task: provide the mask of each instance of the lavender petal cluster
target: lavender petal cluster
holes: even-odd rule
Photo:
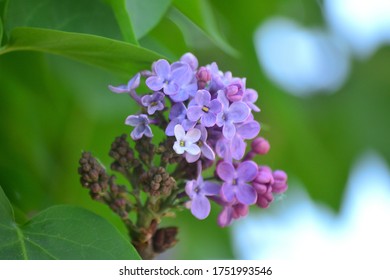
[[[231,224],[233,220],[246,216],[251,205],[266,209],[274,201],[274,197],[287,191],[287,174],[281,170],[273,170],[267,166],[258,164],[254,157],[268,153],[270,146],[267,140],[259,136],[261,126],[253,114],[261,110],[256,104],[258,97],[257,91],[246,87],[246,79],[233,76],[231,72],[221,72],[216,62],[200,67],[197,59],[192,53],[186,53],[177,61],[171,63],[164,59],[154,62],[150,70],[146,70],[136,74],[126,85],[108,87],[115,93],[128,93],[141,107],[140,114],[128,116],[125,123],[134,127],[130,135],[135,142],[144,137],[154,138],[152,129],[161,129],[167,138],[173,143],[169,148],[171,152],[180,157],[187,166],[194,166],[191,176],[184,172],[175,174],[187,174],[176,177],[176,181],[182,181],[182,188],[187,197],[185,204],[196,218],[204,219],[209,215],[211,207],[210,200],[222,207],[217,223],[223,227]],[[142,78],[149,92],[140,95],[136,92],[141,82]],[[202,176],[209,169],[214,170],[215,176],[206,179]]]

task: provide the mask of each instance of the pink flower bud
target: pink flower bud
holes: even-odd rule
[[[282,193],[286,191],[288,187],[287,184],[287,175],[284,171],[280,170],[277,170],[273,172],[274,183],[272,185],[272,192],[275,193]]]
[[[261,137],[257,137],[259,138],[254,139],[251,145],[252,150],[257,154],[262,155],[263,155],[267,154],[270,149],[270,145],[268,141],[265,139]]]

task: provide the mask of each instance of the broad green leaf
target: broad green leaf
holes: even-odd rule
[[[170,17],[175,21],[179,22],[183,20],[183,16],[188,19],[198,27],[222,50],[228,54],[236,57],[239,55],[238,51],[231,46],[222,36],[217,25],[217,22],[213,13],[212,8],[207,0],[188,0],[184,1],[180,0],[176,0],[174,3],[175,8],[171,9]]]
[[[85,260],[92,259],[139,259],[139,256],[134,248],[126,238],[115,228],[104,219],[84,209],[72,206],[55,206],[43,211],[21,227],[15,223],[12,208],[2,189],[0,187],[0,259],[74,259],[81,259]]]
[[[167,11],[171,4],[172,0],[161,0],[157,1],[153,0],[141,0],[143,1],[135,0],[125,0],[125,5],[127,13],[128,13],[132,23],[136,37],[139,39],[143,37],[158,24],[164,15]]]
[[[14,51],[36,51],[54,54],[63,56],[101,67],[105,69],[123,73],[132,73],[144,69],[149,69],[152,62],[160,58],[161,55],[135,45],[93,35],[66,32],[34,28],[15,28],[11,34],[8,44],[3,47],[0,51],[0,55]]]
[[[34,27],[52,29],[64,31],[92,34],[117,39],[121,39],[121,33],[114,14],[108,5],[99,0],[68,0],[64,1],[50,0],[13,0],[9,2],[5,22],[5,29],[9,32],[16,27]]]
[[[138,44],[138,42],[134,33],[134,30],[132,22],[126,10],[126,5],[125,0],[105,0],[112,8],[121,31],[123,39],[127,42],[129,43]]]

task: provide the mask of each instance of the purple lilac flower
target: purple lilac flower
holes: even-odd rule
[[[190,199],[189,205],[191,209],[191,213],[197,218],[201,220],[206,218],[209,215],[211,207],[208,198],[205,196],[215,196],[219,194],[220,189],[220,185],[209,181],[204,181],[200,173],[197,180],[191,180],[186,183],[185,190]]]
[[[183,154],[186,152],[193,155],[198,155],[201,151],[199,147],[196,143],[200,138],[201,134],[200,130],[195,128],[190,129],[187,133],[185,131],[182,125],[178,124],[179,125],[176,125],[174,129],[174,133],[176,138],[176,142],[174,143],[173,148],[177,154]]]
[[[134,90],[139,86],[140,82],[140,73],[137,73],[135,76],[130,79],[127,85],[123,85],[115,86],[109,85],[109,88],[112,92],[120,94],[125,93],[129,93],[133,90]]]
[[[187,115],[188,119],[192,121],[196,121],[201,120],[201,124],[207,127],[211,127],[215,125],[217,117],[217,114],[221,112],[222,108],[220,101],[216,99],[212,100],[210,93],[206,90],[198,90],[194,98],[194,102],[191,102],[187,111]]]
[[[161,92],[155,92],[151,95],[146,95],[141,98],[141,101],[144,106],[147,107],[147,111],[149,115],[153,115],[156,111],[160,111],[164,109],[165,105],[164,104],[164,94]]]
[[[217,115],[217,119],[216,123],[218,127],[223,127],[222,131],[224,136],[229,139],[233,138],[236,133],[235,123],[239,123],[244,121],[248,117],[250,113],[250,109],[245,103],[240,101],[234,102],[229,106],[229,101],[226,97],[224,91],[218,91],[218,99],[221,103],[223,107],[222,112]]]
[[[198,87],[196,82],[191,82],[193,83],[185,83],[181,86],[176,94],[169,95],[171,99],[175,102],[182,102],[188,100],[189,98],[194,96],[197,91]],[[188,78],[191,78],[193,76],[188,76]]]
[[[132,134],[130,134],[133,140],[137,140],[141,139],[144,135],[148,137],[153,137],[152,131],[149,125],[150,122],[146,114],[141,114],[139,115],[131,115],[126,118],[125,124],[128,125],[133,126],[135,127],[131,133]]]
[[[246,147],[246,143],[244,140],[252,139],[253,138],[257,136],[260,130],[260,125],[257,121],[253,120],[237,125],[236,126],[236,133],[232,139],[232,157],[237,160],[239,160],[243,158],[245,151]]]
[[[201,133],[201,137],[197,143],[201,150],[201,153],[194,155],[187,153],[186,154],[186,158],[187,162],[191,163],[197,161],[200,157],[202,155],[206,158],[213,161],[215,160],[215,154],[211,147],[208,145],[206,141],[208,136],[206,128],[201,125],[197,125],[195,128],[199,129]]]
[[[187,110],[185,106],[182,102],[178,102],[180,103],[175,103],[171,108],[171,110],[169,114],[169,119],[171,120],[167,126],[165,132],[167,136],[174,136],[174,128],[177,124],[181,124],[183,127],[185,131],[187,131],[195,126],[196,122],[187,120]]]
[[[164,59],[160,59],[153,64],[153,70],[154,74],[146,79],[146,85],[151,89],[155,91],[163,90],[165,94],[170,96],[173,101],[178,102],[187,100],[190,96],[196,92],[197,87],[195,82],[191,83],[194,77],[194,74],[189,64],[180,62],[176,62],[171,65]]]
[[[148,115],[152,115],[159,111],[169,109],[169,122],[164,129],[167,136],[175,136],[176,140],[173,145],[173,150],[184,157],[188,163],[198,163],[198,172],[195,180],[187,181],[184,188],[190,200],[185,204],[196,218],[205,219],[210,213],[210,198],[223,208],[218,217],[218,225],[223,226],[230,225],[234,220],[247,215],[249,206],[255,204],[262,208],[267,208],[274,199],[274,195],[282,193],[287,189],[287,176],[285,172],[280,170],[272,171],[268,166],[259,166],[251,160],[256,156],[266,154],[270,147],[269,142],[260,137],[256,138],[260,130],[260,124],[254,118],[252,113],[261,111],[255,104],[258,98],[256,90],[246,88],[246,78],[233,77],[231,71],[224,72],[220,70],[215,62],[205,66],[200,66],[196,57],[190,53],[186,53],[179,60],[171,64],[162,58],[152,64],[152,71],[146,70],[142,71],[131,78],[127,85],[109,86],[110,90],[116,93],[127,93],[136,100],[139,105],[147,108]],[[144,136],[149,137],[153,136],[149,123],[158,123],[157,119],[149,120],[146,114],[128,116],[125,124],[135,126],[130,136],[136,141]],[[206,181],[202,179],[202,171],[214,166],[217,155],[221,158],[216,167],[216,174],[219,184]],[[136,90],[140,84],[141,75],[146,81],[146,85],[153,91],[149,95],[138,96]],[[248,139],[254,139],[248,152],[246,153]],[[165,102],[165,95],[171,102]]]
[[[254,188],[247,183],[254,180],[257,174],[258,170],[257,164],[252,161],[241,162],[236,169],[231,162],[222,161],[224,162],[219,163],[217,167],[217,174],[224,182],[221,189],[221,193],[223,198],[228,202],[233,202],[236,197],[237,201],[243,204],[250,205],[255,203],[257,198],[257,194]]]

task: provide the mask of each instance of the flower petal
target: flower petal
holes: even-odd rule
[[[156,91],[161,90],[164,86],[164,80],[161,78],[157,76],[150,76],[152,77],[148,77],[145,82],[148,87],[152,90]]]
[[[180,141],[184,139],[186,134],[185,133],[183,126],[179,124],[177,124],[176,126],[175,124],[174,130],[174,134],[177,140]]]
[[[211,127],[215,125],[216,121],[216,116],[213,112],[209,112],[207,113],[203,113],[203,115],[201,119],[202,124],[206,127]]]
[[[209,107],[210,111],[211,111],[216,114],[220,113],[222,110],[222,106],[221,102],[217,99],[212,100],[209,104]]]
[[[144,95],[143,97],[142,95],[141,101],[142,105],[147,106],[151,105],[150,104],[153,100],[153,99],[152,95]]]
[[[232,142],[231,148],[232,152],[232,157],[237,160],[238,160],[242,159],[245,153],[246,145],[245,141],[238,135],[237,134],[233,137]]]
[[[165,133],[168,136],[174,136],[174,128],[176,125],[181,123],[182,122],[178,119],[174,119],[170,121],[166,128]]]
[[[110,90],[114,93],[120,94],[124,93],[128,93],[129,91],[128,87],[126,86],[128,85],[124,85],[114,86],[110,85],[108,86],[109,90]]]
[[[233,217],[233,211],[232,207],[228,206],[225,206],[219,215],[218,218],[218,225],[222,227],[225,227],[231,224]]]
[[[141,118],[137,115],[131,115],[127,117],[125,121],[125,124],[128,125],[132,126],[136,126],[142,123],[143,122]]]
[[[213,150],[211,148],[207,143],[203,142],[203,145],[201,147],[201,151],[204,157],[205,157],[210,160],[215,160],[215,154]]]
[[[255,203],[257,199],[257,194],[254,188],[251,186],[247,184],[242,184],[236,187],[236,196],[238,201],[246,205],[251,205]]]
[[[178,154],[183,154],[185,151],[185,147],[181,146],[179,141],[176,141],[173,146],[174,151]]]
[[[210,204],[209,200],[204,196],[200,195],[196,195],[198,196],[194,196],[194,198],[191,202],[191,213],[197,218],[201,220],[206,218],[209,215],[211,207]]]
[[[224,183],[221,188],[221,194],[223,198],[225,201],[230,203],[233,202],[235,195],[235,191],[236,187],[235,186],[228,183]]]
[[[237,168],[237,179],[241,182],[250,182],[254,180],[258,173],[258,167],[256,163],[252,161],[245,161],[241,163],[240,163]]]
[[[229,101],[226,96],[225,92],[223,90],[219,90],[218,93],[217,99],[219,100],[222,105],[223,109],[223,110],[227,110],[229,107]]]
[[[153,136],[152,130],[151,129],[149,125],[145,125],[144,134],[146,137],[152,138]]]
[[[130,79],[127,85],[128,88],[130,92],[130,90],[132,90],[136,89],[139,86],[140,82],[140,77],[141,77],[140,73],[138,73]]]
[[[173,68],[174,68],[171,72],[171,81],[173,81],[179,85],[185,85],[189,83],[193,78],[193,72],[189,65],[187,63],[183,63],[177,62]]]
[[[186,160],[188,163],[192,163],[196,161],[200,158],[200,153],[199,153],[195,155],[189,154],[191,153],[186,152],[185,155]]]
[[[161,60],[156,61],[153,66],[154,69],[153,69],[157,76],[158,76],[166,80],[168,79],[171,71],[170,66],[170,65],[167,60],[163,59],[159,59]]]
[[[196,106],[191,106],[193,107],[189,107],[187,111],[187,116],[189,120],[194,121],[198,121],[200,118],[204,113],[201,108],[202,107]]]
[[[208,106],[210,102],[211,98],[211,97],[210,93],[206,90],[198,90],[195,96],[195,99],[199,107],[200,106]]]
[[[185,147],[186,152],[193,155],[197,155],[201,153],[201,151],[198,145],[194,144],[195,143],[190,143],[189,145]]]
[[[233,165],[229,162],[223,161],[217,165],[217,174],[222,180],[226,182],[231,183],[235,177],[235,169]]]
[[[192,198],[194,194],[194,190],[197,185],[195,184],[197,184],[196,180],[189,180],[191,181],[187,181],[185,187],[185,191],[188,196],[192,199]]]
[[[169,115],[169,119],[172,120],[174,119],[182,116],[184,118],[186,114],[186,109],[185,105],[181,102],[177,103],[175,103],[171,108]]]
[[[167,84],[164,84],[164,93],[167,95],[174,95],[178,93],[180,89],[179,85],[178,84],[174,82],[171,82]],[[175,101],[178,102],[178,101],[179,100]]]
[[[137,125],[130,134],[133,140],[137,140],[141,139],[144,134],[146,127],[144,124],[139,124],[141,125]]]
[[[193,128],[194,128],[195,124],[196,126],[196,121],[191,121],[187,119],[185,119],[182,121],[182,125],[185,130],[188,131]]]
[[[250,111],[249,107],[243,102],[233,102],[229,108],[228,116],[229,114],[229,120],[233,121],[235,123],[244,121],[249,115]]]
[[[236,133],[236,129],[234,124],[230,122],[226,122],[224,126],[222,131],[225,138],[226,137],[228,139],[232,139]]]
[[[259,134],[260,130],[260,124],[256,121],[250,121],[248,122],[243,124],[236,127],[237,131],[237,135],[238,134],[244,139],[251,139],[255,137]]]
[[[196,128],[193,128],[189,130],[185,136],[185,139],[184,139],[186,142],[193,143],[197,142],[200,138],[201,134],[200,130]]]
[[[220,192],[221,186],[214,182],[206,181],[203,183],[202,190],[205,195],[218,195]]]

